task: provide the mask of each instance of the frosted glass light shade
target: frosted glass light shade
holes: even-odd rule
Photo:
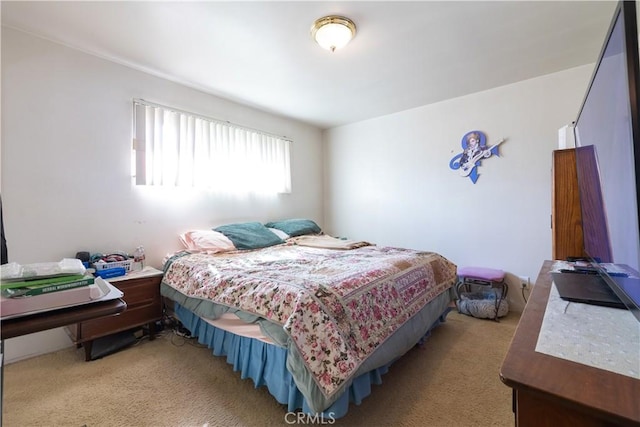
[[[317,20],[312,27],[311,32],[313,38],[320,46],[328,50],[334,51],[343,47],[355,36],[356,28],[354,23],[347,18],[339,16],[327,16]]]

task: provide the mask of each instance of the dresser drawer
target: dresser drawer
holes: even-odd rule
[[[162,272],[156,270],[154,274],[150,276],[134,278],[125,277],[110,281],[110,283],[124,293],[122,298],[127,304],[126,310],[118,315],[88,321],[69,326],[67,329],[72,340],[77,344],[85,343],[101,337],[113,334],[147,324],[151,326],[158,320],[162,319],[162,299],[160,293],[160,284],[162,277]]]
[[[124,293],[123,299],[127,302],[127,309],[124,314],[131,309],[133,309],[144,306],[155,305],[161,308],[160,299],[160,285],[161,277],[148,277],[150,278],[134,279],[125,281],[113,282],[111,284],[116,287]]]
[[[127,301],[127,309],[119,315],[89,321],[79,324],[79,342],[84,341],[130,329],[161,319],[162,315],[162,309],[159,300],[152,300],[145,304],[139,304],[132,306]]]

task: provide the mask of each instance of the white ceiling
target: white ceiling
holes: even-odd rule
[[[35,34],[61,43],[228,99],[326,128],[388,114],[595,62],[599,54],[616,2],[574,1],[468,1],[421,1],[277,2],[273,1],[181,2],[52,2],[2,1],[2,25]],[[310,27],[316,19],[329,14],[340,14],[350,18],[357,24],[357,35],[347,47],[334,53],[322,49],[310,39]]]

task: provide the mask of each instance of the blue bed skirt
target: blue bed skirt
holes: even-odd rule
[[[200,343],[209,347],[215,356],[226,356],[227,362],[233,366],[234,371],[240,371],[242,379],[251,378],[256,388],[266,386],[269,392],[280,403],[286,405],[290,412],[301,410],[306,413],[315,414],[310,408],[302,394],[297,387],[290,372],[286,368],[287,349],[255,339],[240,336],[215,327],[175,302],[175,314],[182,323]],[[335,419],[345,416],[351,403],[359,405],[365,397],[370,396],[372,384],[382,384],[382,375],[388,372],[391,363],[365,373],[355,378],[350,386],[337,401],[319,415],[326,418]],[[420,344],[428,336],[433,328],[445,321],[446,316],[450,309],[449,307],[433,324],[425,336],[421,339]]]

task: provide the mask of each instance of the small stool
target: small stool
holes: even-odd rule
[[[455,286],[458,297],[458,311],[475,317],[497,319],[508,313],[508,305],[505,299],[508,291],[508,286],[504,280],[505,276],[504,271],[495,269],[479,267],[463,267],[458,270],[459,283]],[[484,289],[480,292],[472,292],[479,287]]]

